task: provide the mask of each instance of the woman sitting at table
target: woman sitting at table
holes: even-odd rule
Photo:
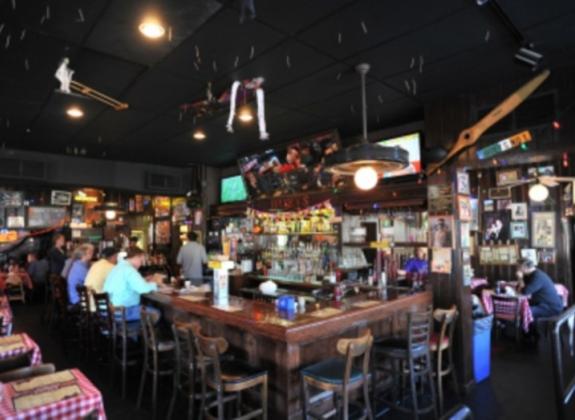
[[[522,294],[529,295],[531,309],[534,319],[559,315],[562,311],[563,305],[562,299],[557,292],[553,282],[549,276],[541,270],[536,268],[536,264],[532,261],[528,259],[519,259],[517,267],[517,275],[519,280],[518,289]]]

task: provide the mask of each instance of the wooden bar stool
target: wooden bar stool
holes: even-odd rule
[[[376,359],[374,366],[374,377],[377,372],[391,373],[394,383],[391,390],[392,397],[381,400],[394,409],[412,414],[414,419],[418,419],[420,415],[432,412],[438,417],[432,364],[430,353],[430,338],[432,326],[432,307],[423,312],[409,312],[407,318],[407,337],[398,337],[386,339],[374,344],[374,352]],[[425,406],[421,407],[420,401],[425,397],[423,393],[425,382],[430,390],[430,402]],[[409,395],[404,395],[403,390],[405,381],[409,382]],[[386,360],[392,364],[391,369],[383,364]],[[398,397],[398,391],[402,392]]]
[[[177,392],[177,378],[175,366],[176,365],[174,356],[175,350],[175,345],[173,340],[160,340],[156,331],[155,325],[158,321],[159,315],[149,312],[142,308],[140,318],[143,341],[143,348],[144,356],[139,390],[138,395],[137,406],[141,407],[147,374],[152,374],[152,399],[153,417],[157,418],[158,388],[158,381],[160,376],[171,376],[173,380],[173,388],[169,411],[173,409]]]
[[[193,331],[198,344],[197,349],[201,360],[212,360],[208,371],[206,366],[205,382],[209,388],[214,390],[216,394],[215,401],[208,404],[203,400],[202,405],[202,411],[207,419],[228,420],[245,420],[261,416],[262,420],[267,420],[268,375],[266,371],[258,370],[240,361],[221,357],[228,350],[228,342],[222,337],[209,337],[202,335],[199,326],[194,326]],[[242,414],[242,391],[261,386],[261,407]],[[236,417],[224,416],[224,403],[236,401]],[[218,415],[213,415],[210,410],[216,406]]]
[[[443,413],[444,396],[443,395],[443,377],[451,374],[454,390],[457,395],[459,391],[453,356],[453,338],[455,327],[455,323],[458,316],[457,306],[453,305],[450,309],[436,309],[433,313],[434,320],[441,323],[439,333],[432,333],[430,340],[430,350],[435,356],[436,365],[435,368],[435,373],[437,380],[437,387],[440,413]],[[447,357],[445,364],[443,355],[447,351]]]
[[[342,403],[337,403],[335,408],[343,420],[349,420],[349,394],[354,390],[362,388],[365,407],[361,418],[373,419],[368,390],[370,371],[370,355],[373,342],[373,338],[369,329],[362,337],[351,339],[340,339],[337,343],[337,350],[344,358],[339,357],[326,360],[307,367],[301,370],[303,418],[307,419],[311,414],[308,408],[308,403],[310,399],[309,386],[325,391],[331,391],[337,396],[341,396]],[[354,366],[354,361],[361,358],[361,367]]]
[[[77,306],[78,314],[77,312],[76,325],[80,343],[84,348],[85,354],[90,348],[91,350],[94,341],[94,337],[92,327],[92,318],[90,308],[90,296],[88,288],[82,285],[78,285],[76,288],[79,297],[79,301]]]
[[[92,291],[91,293],[94,307],[94,311],[92,315],[93,325],[96,335],[95,346],[100,355],[102,351],[107,357],[102,360],[107,360],[113,365],[114,346],[113,348],[113,310],[111,306],[108,293],[96,293]]]
[[[140,337],[140,322],[127,322],[125,307],[121,306],[112,307],[113,317],[113,323],[112,344],[113,352],[112,375],[113,376],[115,365],[120,365],[121,369],[121,396],[123,400],[126,395],[126,375],[128,367],[136,365],[140,359],[141,351],[141,347],[137,345]]]

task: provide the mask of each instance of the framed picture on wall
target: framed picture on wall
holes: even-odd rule
[[[509,232],[510,216],[509,211],[498,211],[494,212],[487,212],[483,214],[483,237],[486,242],[493,241],[499,241],[506,242],[509,238]]]
[[[523,248],[525,249],[521,249],[520,254],[521,252],[521,258],[528,259],[536,264],[538,260],[537,257],[537,252],[535,249],[531,248]]]
[[[471,212],[472,216],[470,226],[470,230],[473,231],[478,231],[479,229],[479,204],[477,199],[475,198],[471,198],[470,200]]]
[[[483,211],[486,212],[491,212],[495,210],[495,204],[494,200],[490,200],[484,200],[483,205]]]
[[[539,253],[539,262],[545,264],[554,264],[555,262],[555,251],[553,250],[541,250]]]
[[[528,210],[527,203],[512,203],[510,208],[511,210],[511,216],[512,220],[527,220],[528,218]]]
[[[52,190],[51,193],[51,204],[55,206],[68,206],[71,204],[72,194],[71,192],[67,191],[56,190]]]
[[[453,216],[430,216],[428,220],[430,232],[430,247],[435,248],[451,248],[453,245]]]
[[[502,200],[497,200],[497,210],[509,210],[512,203],[510,199],[506,199]]]
[[[520,180],[521,176],[521,171],[518,169],[507,169],[501,170],[496,172],[496,180],[497,186],[503,186],[513,184]]]
[[[511,189],[508,187],[500,187],[496,188],[489,188],[489,198],[495,200],[510,199],[511,197]]]
[[[431,271],[435,273],[451,274],[452,265],[452,252],[451,248],[432,248],[432,254]]]
[[[529,234],[528,230],[528,226],[527,222],[523,221],[514,221],[510,223],[510,235],[511,239],[528,239]]]
[[[462,221],[471,221],[472,219],[472,212],[470,198],[467,196],[462,195],[458,195],[457,198],[458,203],[459,219]]]
[[[460,231],[461,235],[460,240],[460,244],[461,248],[469,248],[471,244],[470,243],[470,236],[471,238],[470,229],[470,224],[467,222],[462,222],[460,225]]]
[[[469,174],[466,172],[457,172],[457,193],[462,194],[469,195],[470,193],[470,187]]]
[[[555,233],[556,229],[555,222],[555,212],[532,212],[532,247],[537,248],[555,248]]]

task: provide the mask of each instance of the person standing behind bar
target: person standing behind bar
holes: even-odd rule
[[[145,255],[144,251],[136,247],[128,249],[125,259],[121,261],[111,270],[104,283],[104,292],[109,294],[112,305],[125,307],[127,321],[140,321],[140,295],[158,290],[157,284],[148,282],[139,274],[138,269],[143,265]]]
[[[207,263],[207,256],[205,247],[197,242],[198,235],[193,231],[188,233],[189,242],[180,248],[177,258],[177,262],[181,267],[181,272],[186,280],[191,280],[196,285],[201,285],[203,282],[203,269],[202,265]]]
[[[530,296],[529,300],[534,319],[559,315],[563,308],[563,303],[561,298],[557,292],[553,282],[549,276],[541,270],[536,268],[536,264],[529,259],[519,259],[517,267],[517,275],[519,279],[518,289],[524,294]]]
[[[66,241],[64,235],[60,233],[55,235],[53,241],[53,246],[48,252],[47,256],[49,263],[50,270],[50,274],[61,275],[67,256],[64,248]]]

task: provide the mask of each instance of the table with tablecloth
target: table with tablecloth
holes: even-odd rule
[[[534,319],[529,303],[528,296],[522,295],[518,295],[513,297],[519,301],[519,312],[521,319],[521,323],[522,329],[526,332],[528,332],[530,326]],[[486,314],[492,314],[494,310],[492,296],[496,294],[493,290],[489,289],[485,289],[482,291],[481,300]],[[514,305],[514,302],[506,302],[500,301],[500,305]],[[508,295],[500,295],[507,298],[511,297]]]
[[[71,369],[3,384],[1,392],[2,398],[0,402],[0,418],[7,420],[55,419],[62,420],[76,420],[96,412],[99,420],[105,420],[106,416],[101,392],[77,369]]]
[[[11,334],[12,327],[13,315],[11,307],[7,296],[3,295],[0,298],[0,316],[2,319],[2,331],[7,335]]]
[[[33,284],[32,280],[30,276],[27,272],[22,270],[15,274],[19,276],[24,286],[25,287],[29,289],[33,289]],[[6,285],[6,282],[10,273],[2,272],[0,272],[0,290],[4,290]]]
[[[38,365],[42,363],[42,357],[40,348],[26,333],[22,333],[3,337],[0,337],[0,360],[27,353],[31,351],[32,352],[31,365]]]

